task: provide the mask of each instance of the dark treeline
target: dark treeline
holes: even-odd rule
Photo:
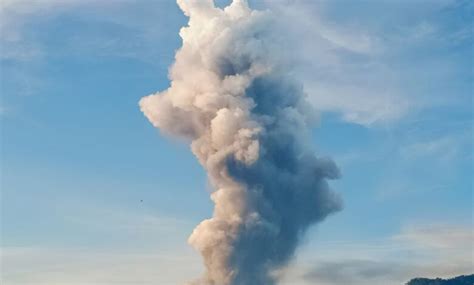
[[[407,283],[405,284],[408,285],[474,285],[474,273],[473,275],[464,276],[464,275],[460,276],[450,279],[444,279],[438,278],[434,279],[422,278],[417,278],[413,279]]]

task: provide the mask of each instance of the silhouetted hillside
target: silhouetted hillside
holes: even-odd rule
[[[407,283],[405,284],[408,285],[474,285],[474,274],[472,275],[464,276],[460,276],[450,279],[444,280],[446,279],[435,278],[437,279],[417,278],[413,279]]]

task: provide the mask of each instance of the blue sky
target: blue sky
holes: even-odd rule
[[[1,141],[2,234],[3,284],[18,284],[178,284],[197,276],[202,271],[198,255],[185,243],[194,226],[211,214],[210,190],[204,172],[185,144],[163,136],[150,125],[138,108],[138,100],[145,95],[168,88],[167,70],[180,43],[179,30],[187,20],[173,1],[113,1],[7,0],[0,3]],[[294,49],[294,73],[303,82],[310,101],[318,111],[320,122],[313,131],[314,147],[320,155],[334,157],[344,176],[331,184],[344,198],[345,209],[312,229],[294,261],[284,273],[283,284],[363,284],[401,284],[413,276],[445,276],[468,273],[473,264],[472,129],[472,85],[473,79],[472,2],[450,0],[416,1],[263,1],[249,1],[256,8],[273,10],[288,33],[288,48]]]

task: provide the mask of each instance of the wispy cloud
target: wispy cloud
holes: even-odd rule
[[[444,162],[448,162],[454,158],[461,153],[465,139],[461,138],[457,136],[443,136],[445,137],[436,138],[431,140],[421,141],[415,142],[401,147],[400,153],[403,158],[412,160],[414,159],[429,158],[433,158],[436,160]]]
[[[282,30],[290,30],[285,36],[299,64],[295,71],[304,81],[305,87],[315,108],[323,112],[334,112],[339,114],[344,121],[369,126],[377,126],[395,123],[420,111],[455,101],[467,94],[446,94],[434,87],[443,82],[455,81],[463,63],[454,61],[449,49],[455,45],[465,44],[472,40],[472,35],[465,31],[465,25],[456,22],[460,11],[473,7],[461,1],[433,1],[428,7],[422,3],[408,7],[391,3],[364,6],[360,5],[352,12],[360,18],[335,20],[330,10],[338,8],[337,3],[322,2],[294,1],[267,1],[267,5],[276,10],[282,20]],[[374,13],[378,11],[387,15],[378,18],[387,18],[375,22],[361,18],[372,17],[364,11],[364,7]]]
[[[93,205],[92,201],[76,201],[77,203],[65,205],[57,209],[61,214],[64,224],[69,229],[74,229],[73,234],[82,236],[82,241],[64,239],[60,242],[53,243],[37,241],[32,244],[5,245],[1,248],[2,272],[2,284],[11,285],[86,285],[139,284],[177,284],[198,274],[202,270],[197,254],[184,242],[195,223],[164,215],[157,214],[155,210],[143,206],[138,209],[128,209],[112,205]],[[53,235],[59,235],[59,228]]]
[[[173,253],[166,253],[154,254],[152,250],[146,251],[134,251],[128,248],[117,249],[113,251],[100,251],[87,248],[55,248],[33,247],[3,247],[2,252],[2,284],[9,285],[92,285],[141,284],[145,285],[152,284],[175,285],[183,282],[201,270],[197,257],[192,252],[185,249],[173,248]]]
[[[433,224],[429,225],[423,224],[403,228],[399,233],[384,239],[361,242],[348,241],[344,242],[328,242],[324,244],[319,244],[317,249],[318,257],[314,258],[307,254],[295,263],[294,267],[285,272],[288,282],[283,284],[293,284],[292,280],[299,280],[300,284],[309,284],[338,285],[346,284],[361,285],[381,284],[400,285],[412,278],[421,276],[432,277],[447,277],[456,275],[472,273],[473,259],[474,234],[472,225],[442,224]]]
[[[466,26],[454,21],[458,11],[473,8],[463,1],[435,1],[428,7],[421,4],[410,6],[410,14],[402,12],[403,5],[387,4],[374,5],[374,9],[385,10],[385,18],[393,19],[374,23],[366,20],[338,21],[328,12],[333,4],[336,8],[338,3],[298,1],[270,1],[262,0],[256,5],[273,9],[279,17],[287,48],[293,52],[297,67],[295,72],[303,81],[311,102],[320,112],[333,112],[339,114],[342,120],[366,126],[378,126],[397,122],[423,109],[459,99],[460,94],[444,94],[442,90],[432,92],[441,81],[450,82],[459,70],[459,63],[454,61],[444,48],[472,41],[472,33]],[[175,31],[155,27],[170,27],[173,21],[184,21],[177,16],[173,19],[165,14],[177,7],[173,2],[127,1],[109,1],[105,2],[73,0],[69,1],[51,0],[42,1],[8,0],[2,2],[1,10],[2,58],[23,61],[29,61],[50,55],[85,56],[112,56],[132,58],[149,62],[171,61],[174,48],[164,45]],[[32,32],[50,19],[54,20],[60,16],[74,16],[73,23],[79,21],[80,26],[93,25],[96,29],[78,30],[62,35],[61,44],[54,46]],[[366,16],[359,10],[353,13],[361,19]],[[438,51],[436,56],[428,57],[426,51]],[[417,54],[422,55],[423,61],[410,57]],[[407,17],[406,23],[392,25]],[[142,11],[155,11],[153,15]]]
[[[43,51],[37,43],[27,39],[25,35],[28,29],[28,25],[32,19],[39,17],[43,18],[55,13],[65,12],[64,10],[80,5],[81,1],[73,0],[69,1],[49,0],[42,1],[28,0],[5,0],[0,2],[0,33],[2,36],[0,39],[1,55],[0,59],[21,60],[31,60],[41,55]]]
[[[184,19],[177,17],[170,17],[177,8],[173,1],[166,2],[134,1],[127,0],[98,2],[90,0],[81,1],[77,0],[64,1],[60,0],[47,0],[43,1],[27,0],[7,0],[0,3],[0,31],[1,35],[0,44],[2,50],[1,59],[25,62],[35,61],[52,56],[102,56],[141,59],[152,63],[173,53],[173,48],[167,51],[163,38],[170,33],[169,28]],[[156,29],[155,26],[167,26],[168,29]],[[56,31],[52,36],[48,31],[52,28]],[[179,25],[174,28],[178,31]]]
[[[326,284],[387,284],[387,282],[397,283],[399,280],[404,278],[407,271],[410,270],[411,266],[397,263],[369,260],[355,260],[347,260],[339,262],[323,262],[314,269],[305,274],[303,278],[311,284],[315,282]]]
[[[453,252],[457,252],[464,257],[469,257],[468,252],[474,253],[474,228],[466,226],[447,224],[427,224],[429,225],[417,226],[411,226],[404,228],[402,232],[392,238],[396,241],[400,241],[412,246],[438,250],[437,254],[452,255]],[[466,259],[473,261],[471,257]]]

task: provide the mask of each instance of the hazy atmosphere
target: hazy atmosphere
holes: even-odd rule
[[[213,0],[0,0],[1,236],[1,283],[7,285],[356,285],[402,285],[416,277],[447,278],[474,273],[473,124],[473,1],[464,0],[353,0]]]

